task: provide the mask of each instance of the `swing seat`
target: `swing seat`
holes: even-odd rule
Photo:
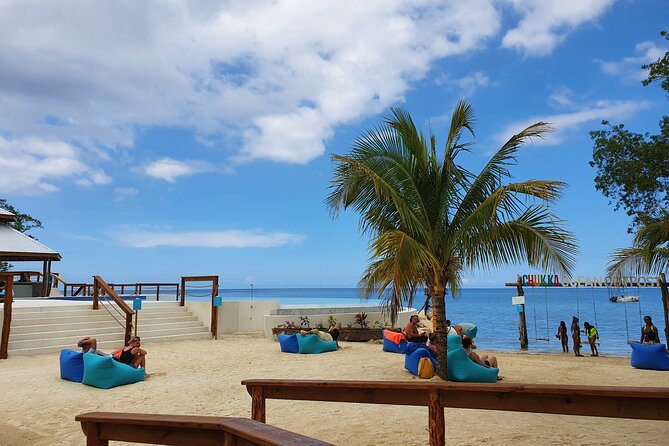
[[[548,338],[535,338],[535,340],[539,341],[543,341],[550,342],[550,339]]]

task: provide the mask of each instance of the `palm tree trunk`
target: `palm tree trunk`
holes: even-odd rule
[[[436,321],[436,335],[437,357],[437,375],[444,380],[447,380],[447,339],[445,327],[446,314],[445,289],[443,285],[435,284],[433,288],[432,305],[433,303],[433,316]]]

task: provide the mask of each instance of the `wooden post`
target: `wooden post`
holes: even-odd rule
[[[7,359],[8,355],[8,347],[12,315],[13,290],[12,292],[13,279],[13,275],[0,275],[0,280],[5,280],[3,314],[3,323],[0,344],[0,359]]]
[[[185,304],[185,280],[183,276],[181,279],[181,295],[180,306],[184,306]]]
[[[445,427],[444,408],[440,405],[439,390],[430,390],[428,393],[428,421],[429,443],[430,446],[445,446]]]
[[[252,412],[251,416],[253,420],[264,423],[266,423],[266,412],[264,392],[262,387],[253,387],[251,391],[252,401]]]
[[[217,339],[218,317],[218,307],[214,306],[214,299],[216,295],[217,297],[218,291],[218,276],[215,276],[212,281],[211,314],[211,332],[215,339]]]
[[[662,299],[664,317],[665,327],[665,338],[667,347],[669,350],[669,292],[668,285],[666,281],[666,277],[664,273],[661,273],[657,284],[661,287]]]
[[[526,322],[525,311],[525,303],[522,304],[522,309],[519,313],[519,335],[520,345],[521,349],[528,349],[528,338]],[[522,277],[518,275],[516,284],[517,290],[517,296],[524,296],[524,293],[522,285]]]
[[[46,297],[47,295],[47,290],[48,286],[47,281],[48,271],[47,264],[48,260],[44,260],[43,262],[42,283],[40,294],[41,297]]]
[[[130,341],[132,329],[132,314],[126,314],[126,324],[124,341],[124,345],[128,345],[129,341]]]
[[[99,299],[100,285],[97,279],[94,276],[93,295],[93,309],[97,311],[99,303],[98,301]]]
[[[159,301],[160,291],[160,284],[157,284],[156,287],[156,301]]]

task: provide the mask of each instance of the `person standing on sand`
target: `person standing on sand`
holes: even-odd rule
[[[641,338],[640,342],[645,344],[656,343],[660,343],[658,331],[656,326],[652,322],[652,318],[647,315],[643,319],[645,324],[642,328],[641,334]],[[650,334],[653,333],[653,338],[651,343]]]
[[[575,356],[579,357],[583,356],[580,351],[581,347],[580,332],[581,332],[579,324],[579,319],[575,316],[573,317],[571,325],[571,330],[573,342],[573,348]]]
[[[566,325],[564,321],[560,321],[560,324],[557,331],[556,338],[560,339],[562,346],[563,352],[569,353],[568,342],[568,337]]]
[[[588,323],[590,322],[584,322],[584,332],[588,338],[588,341],[591,348],[591,352],[592,352],[591,356],[599,356],[598,351],[596,344],[598,338],[598,334],[597,329],[593,326]]]

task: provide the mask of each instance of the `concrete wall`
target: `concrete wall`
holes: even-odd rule
[[[264,331],[264,315],[269,313],[279,308],[279,301],[225,301],[219,309],[218,320],[218,334],[258,332]],[[186,307],[196,316],[211,330],[211,302],[186,302]]]
[[[272,337],[272,329],[289,320],[300,326],[300,316],[309,316],[310,327],[317,327],[319,323],[324,327],[328,327],[328,319],[331,314],[343,327],[355,326],[355,314],[362,312],[367,313],[367,321],[370,327],[380,325],[386,327],[391,327],[389,318],[376,307],[363,306],[329,307],[280,308],[279,301],[225,301],[219,309],[218,324],[218,334],[264,332],[265,337]],[[190,302],[186,301],[186,307],[211,331],[211,302]],[[403,328],[408,322],[411,315],[417,313],[412,308],[399,313],[395,326]]]

